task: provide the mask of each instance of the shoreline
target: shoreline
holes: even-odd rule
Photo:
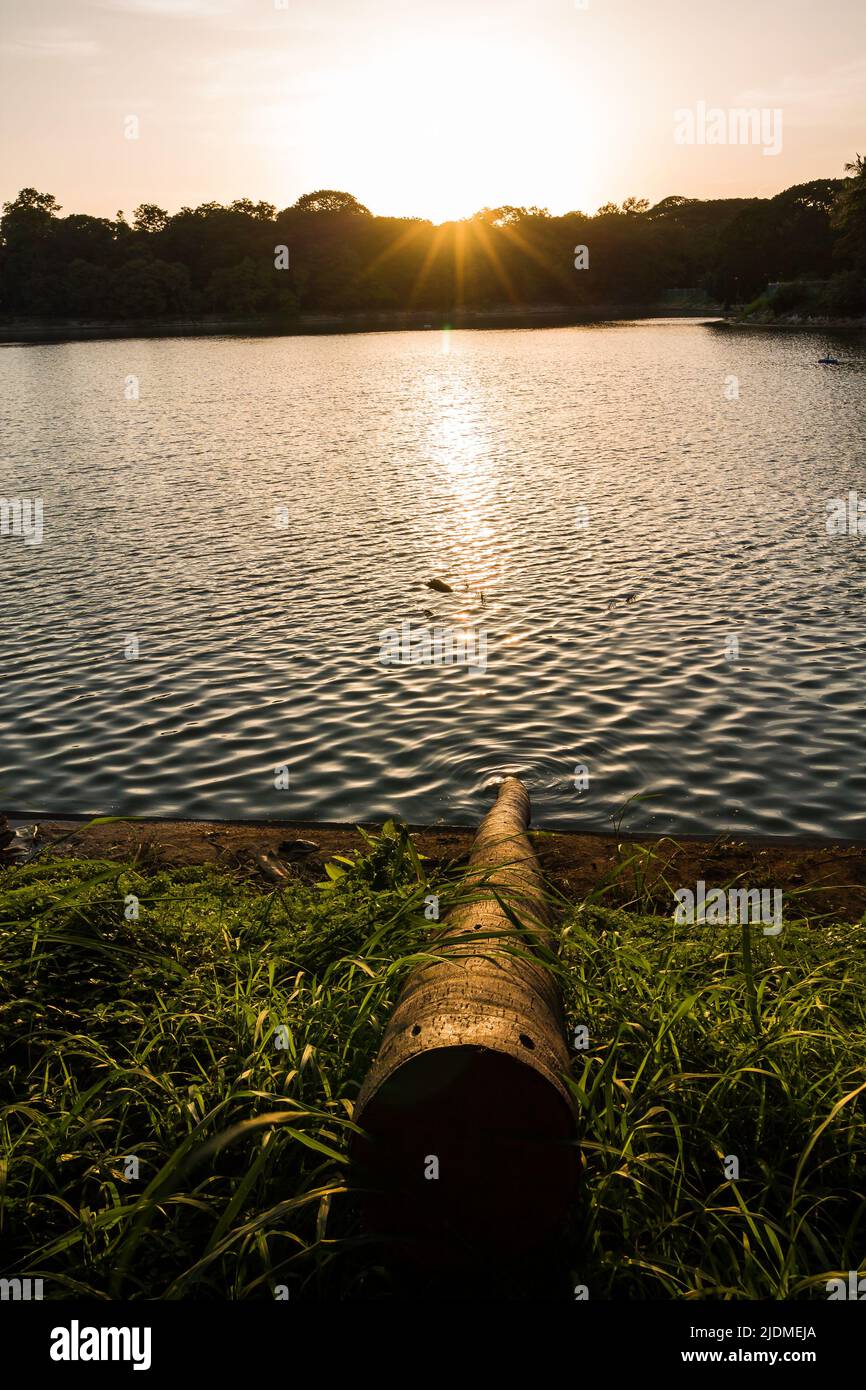
[[[866,319],[810,319],[748,320],[725,316],[718,305],[627,305],[611,303],[576,309],[562,306],[451,312],[380,311],[376,313],[310,314],[291,319],[202,317],[155,320],[106,321],[84,320],[32,320],[0,321],[0,346],[46,345],[75,342],[175,338],[224,337],[253,338],[274,337],[338,336],[350,334],[460,330],[510,330],[591,326],[674,319],[694,320],[711,329],[856,334],[866,333]]]
[[[718,329],[742,329],[772,331],[801,331],[866,333],[866,319],[808,319],[802,320],[782,319],[771,321],[748,320],[728,318],[719,318],[706,326]]]
[[[691,306],[659,304],[635,304],[608,303],[590,306],[535,306],[443,311],[385,310],[376,312],[303,314],[291,319],[269,317],[233,318],[210,316],[121,321],[103,320],[0,320],[0,344],[19,345],[112,339],[219,336],[300,336],[374,332],[466,329],[564,327],[639,319],[698,318],[721,315],[721,307],[710,304]]]
[[[617,882],[602,901],[618,906],[627,901],[628,877],[615,872],[639,845],[650,849],[654,856],[639,867],[644,895],[648,891],[661,912],[671,911],[670,884],[689,885],[704,879],[708,886],[777,887],[807,916],[859,921],[866,915],[866,842],[812,842],[719,835],[712,838],[547,830],[538,826],[529,832],[543,871],[553,888],[571,900],[599,892],[608,878]],[[311,884],[324,878],[324,863],[336,855],[354,853],[365,848],[358,824],[285,821],[110,820],[97,825],[88,824],[90,817],[38,817],[37,848],[41,854],[127,861],[135,858],[156,869],[205,865],[240,876],[272,891],[273,886],[256,857],[265,851],[280,858],[292,875]],[[440,866],[462,863],[468,855],[477,826],[440,825],[408,827],[421,854]],[[299,840],[312,847],[296,857],[290,847]],[[12,823],[25,824],[25,818],[7,812]],[[361,823],[367,831],[378,829],[381,822]],[[0,864],[20,862],[8,855]]]

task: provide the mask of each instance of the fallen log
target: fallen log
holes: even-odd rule
[[[462,900],[449,914],[431,949],[441,958],[417,968],[409,976],[388,1025],[377,1057],[361,1088],[353,1117],[365,1133],[354,1138],[352,1155],[367,1225],[413,1262],[450,1265],[541,1252],[555,1239],[574,1200],[579,1162],[574,1104],[563,1078],[569,1064],[558,985],[543,957],[552,947],[547,904],[537,858],[527,835],[530,799],[519,779],[507,778],[477,834]]]

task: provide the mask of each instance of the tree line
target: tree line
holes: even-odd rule
[[[744,304],[763,294],[770,283],[822,285],[837,312],[866,313],[866,162],[858,155],[842,178],[818,180],[789,188],[775,197],[704,200],[671,196],[651,206],[646,199],[628,198],[622,205],[606,204],[591,216],[577,211],[554,217],[545,208],[509,206],[483,209],[470,219],[436,226],[424,219],[375,216],[351,194],[333,190],[310,192],[285,209],[247,199],[182,208],[173,215],[153,204],[141,204],[129,220],[120,211],[114,219],[64,212],[53,196],[28,187],[4,205],[0,226],[0,315],[44,318],[129,319],[208,315],[292,318],[299,314],[420,310],[447,314],[462,309],[656,303],[670,289],[693,288],[721,304]]]

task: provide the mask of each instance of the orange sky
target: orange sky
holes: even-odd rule
[[[475,0],[258,0],[3,0],[0,24],[0,199],[9,199],[25,184],[55,194],[65,209],[109,215],[147,200],[167,207],[247,196],[285,206],[303,192],[322,187],[346,188],[379,214],[459,217],[504,202],[593,211],[603,201],[627,197],[770,195],[795,182],[841,174],[844,161],[866,148],[866,0],[587,0]],[[782,111],[782,153],[766,156],[759,145],[685,145],[675,142],[675,111],[702,101],[711,107],[756,106]],[[139,138],[124,138],[125,119],[138,117]]]

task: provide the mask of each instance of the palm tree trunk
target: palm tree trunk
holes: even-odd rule
[[[354,1119],[365,1131],[352,1148],[358,1180],[366,1190],[366,1223],[416,1262],[451,1265],[542,1250],[558,1233],[575,1195],[578,1160],[574,1104],[563,1078],[569,1067],[558,984],[547,964],[553,943],[540,869],[528,835],[530,799],[519,779],[507,778],[477,833],[465,889],[431,949],[441,957],[411,973],[389,1022],[380,1050],[357,1099]]]

